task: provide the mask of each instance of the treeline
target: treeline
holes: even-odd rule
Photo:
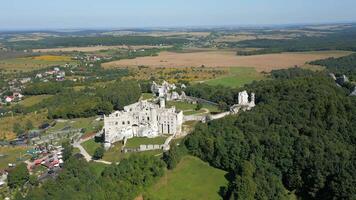
[[[208,100],[217,103],[221,104],[232,105],[236,103],[234,102],[238,102],[238,90],[240,89],[233,89],[229,87],[225,87],[220,85],[218,86],[212,86],[202,83],[197,84],[191,85],[184,90],[187,95]]]
[[[347,56],[342,57],[338,58],[333,58],[333,57],[321,60],[318,60],[310,62],[310,64],[315,65],[326,66],[327,70],[337,75],[337,76],[344,75],[348,76],[351,82],[352,81],[356,81],[356,53],[354,53]]]
[[[104,200],[118,199],[125,200],[131,200],[138,196],[143,189],[144,188],[151,185],[160,177],[164,174],[165,164],[159,158],[144,156],[131,156],[130,158],[122,160],[119,165],[114,164],[105,168],[102,173],[98,174],[93,163],[89,163],[81,158],[70,157],[66,162],[63,170],[56,179],[52,179],[47,181],[40,186],[31,188],[26,196],[16,195],[16,200],[60,200],[64,199],[73,200],[85,200],[89,199]]]
[[[29,112],[44,109],[48,109],[48,117],[52,119],[55,118],[74,118],[94,116],[100,114],[108,114],[114,110],[122,109],[125,106],[138,101],[141,95],[141,90],[137,81],[118,81],[108,84],[104,87],[89,88],[89,87],[82,89],[84,90],[76,91],[69,88],[51,97],[44,100],[40,103],[26,109]]]
[[[108,46],[117,45],[168,45],[183,44],[188,42],[190,40],[179,38],[156,37],[148,36],[87,36],[83,37],[79,36],[77,37],[51,37],[39,40],[33,41],[26,41],[6,42],[5,44],[8,48],[17,49],[15,50],[32,49],[52,48],[61,47],[70,47],[75,46],[80,47],[102,45],[106,45]]]
[[[229,187],[223,190],[223,195],[228,199],[290,199],[290,190],[302,199],[356,199],[356,149],[356,134],[354,126],[356,122],[356,98],[348,97],[343,89],[336,86],[334,82],[324,75],[315,74],[308,76],[293,75],[293,70],[285,74],[292,74],[287,78],[256,82],[247,87],[248,91],[256,93],[257,106],[253,110],[204,124],[198,124],[193,133],[187,136],[184,143],[190,153],[201,158],[216,167],[229,171],[230,177]],[[236,91],[231,90],[232,96],[236,95]]]
[[[23,91],[24,94],[27,95],[42,95],[46,94],[53,95],[62,92],[66,87],[70,87],[73,86],[73,82],[69,81],[66,81],[62,82],[41,82],[33,83],[27,86]]]
[[[291,52],[310,51],[333,50],[339,50],[356,51],[356,27],[352,27],[343,30],[337,31],[333,33],[329,33],[324,36],[303,37],[292,39],[285,40],[263,39],[249,40],[232,43],[228,43],[230,47],[241,47],[256,48],[260,48],[259,50],[249,51],[238,51],[237,54],[240,55],[254,55],[270,53]]]

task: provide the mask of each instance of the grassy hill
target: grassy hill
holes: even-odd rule
[[[206,200],[212,200],[221,199],[218,192],[219,192],[220,187],[227,185],[227,181],[224,176],[225,176],[226,172],[212,167],[198,158],[190,156],[185,156],[181,161],[175,169],[171,171],[167,171],[164,177],[163,177],[154,185],[149,188],[143,196],[147,199],[163,200],[174,199],[179,200],[183,199]]]
[[[204,82],[210,85],[220,85],[230,87],[240,87],[246,84],[250,83],[255,80],[261,80],[265,78],[264,75],[258,72],[253,68],[243,67],[231,67],[228,75],[214,79],[209,80]]]

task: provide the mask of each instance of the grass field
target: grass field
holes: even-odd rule
[[[89,163],[89,167],[91,171],[91,172],[97,176],[100,176],[102,172],[108,165],[101,163],[95,162],[91,162]]]
[[[209,112],[218,112],[220,111],[219,108],[213,105],[207,104],[203,104],[202,109],[201,109],[197,111],[195,110],[197,105],[196,104],[192,104],[187,102],[171,101],[167,101],[166,103],[167,105],[165,106],[170,107],[175,106],[176,108],[177,109],[183,111],[183,112],[185,115],[189,115],[198,114],[206,112],[206,110],[209,110]]]
[[[23,100],[18,103],[23,106],[28,107],[35,105],[39,103],[43,100],[48,98],[52,96],[53,95],[39,95],[35,96],[31,96],[27,97]]]
[[[142,93],[141,98],[143,100],[147,100],[152,98],[155,96],[151,93]]]
[[[17,164],[21,162],[21,160],[20,158],[24,159],[29,157],[25,156],[26,150],[30,149],[27,147],[1,147],[0,145],[0,170],[1,170],[8,167],[8,163],[15,163]]]
[[[16,136],[13,132],[13,130],[14,124],[18,123],[23,127],[25,127],[28,121],[31,121],[34,127],[38,127],[39,126],[43,123],[47,121],[48,121],[47,116],[47,112],[37,112],[37,114],[35,113],[31,113],[24,115],[20,115],[0,118],[0,138],[2,139],[6,139],[10,140],[15,138]]]
[[[327,51],[313,52],[291,53],[267,54],[263,55],[243,56],[237,56],[235,51],[211,51],[207,52],[180,53],[172,52],[161,52],[159,56],[151,57],[141,57],[133,59],[127,59],[105,63],[103,67],[118,67],[137,66],[166,67],[171,67],[175,68],[184,67],[199,67],[203,65],[207,67],[232,67],[236,66],[253,67],[259,72],[266,71],[264,72],[269,72],[274,69],[279,69],[292,67],[296,65],[301,66],[310,61],[332,57],[338,57],[350,54],[350,52],[340,51]]]
[[[171,171],[167,171],[165,175],[158,182],[158,183],[148,188],[146,192],[143,196],[149,197],[144,199],[166,200],[175,199],[184,200],[182,199],[201,200],[211,200],[222,199],[218,194],[220,187],[227,185],[227,181],[225,177],[224,177],[227,172],[214,168],[210,166],[206,163],[195,157],[189,156],[185,156],[180,162],[175,169]]]
[[[111,162],[118,162],[125,158],[127,158],[131,156],[132,155],[144,155],[155,156],[161,154],[162,154],[163,151],[161,150],[157,150],[141,152],[129,153],[122,153],[121,150],[122,146],[121,142],[116,142],[118,143],[115,143],[113,147],[112,147],[104,153],[104,155],[103,160]]]
[[[152,145],[159,144],[164,144],[164,143],[167,138],[168,137],[158,137],[154,138],[138,137],[134,137],[136,138],[129,139],[127,140],[126,147],[130,148],[134,148],[138,147],[142,144],[154,144]]]
[[[74,63],[74,61],[71,61],[69,57],[63,56],[36,56],[38,57],[33,57],[17,58],[0,60],[0,69],[2,69],[10,71],[29,71],[57,65],[63,65],[67,63]]]
[[[253,68],[251,67],[231,67],[229,71],[229,75],[218,78],[205,81],[205,83],[209,84],[210,85],[220,85],[230,87],[240,87],[246,84],[250,83],[255,80],[261,80],[265,78],[265,77],[262,73],[258,72]]]
[[[93,140],[95,139],[91,139],[82,143],[81,144],[85,150],[86,150],[88,154],[92,156],[97,148],[101,146],[101,144],[99,143],[97,143]]]
[[[72,119],[64,121],[61,121],[57,122],[55,126],[48,129],[48,132],[57,131],[58,131],[66,127],[70,127],[76,129],[80,128],[84,128],[85,129],[85,133],[90,133],[101,127],[103,123],[102,121],[96,121],[94,116],[89,118],[82,118]]]

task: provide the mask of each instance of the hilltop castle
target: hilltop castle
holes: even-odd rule
[[[165,101],[162,97],[160,100],[160,105],[146,101],[141,101],[124,107],[123,111],[116,111],[108,116],[104,116],[104,126],[103,131],[105,139],[105,147],[110,147],[112,143],[126,139],[129,139],[135,137],[147,137],[152,138],[160,136],[164,134],[168,134],[172,135],[179,134],[181,131],[183,120],[183,112],[179,111],[179,113],[174,107],[170,108],[165,108]]]

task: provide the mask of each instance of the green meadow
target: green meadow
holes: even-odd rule
[[[149,198],[146,199],[164,200],[177,199],[181,200],[185,199],[204,200],[211,200],[222,199],[219,195],[219,191],[222,186],[226,186],[228,182],[225,176],[227,172],[212,167],[198,158],[190,156],[185,156],[180,162],[175,169],[167,171],[163,177],[155,184],[147,189],[143,196]]]
[[[264,75],[256,71],[254,68],[250,67],[231,67],[229,70],[229,74],[226,76],[220,77],[218,78],[205,81],[206,84],[213,85],[220,85],[230,87],[241,87],[246,84],[251,83],[251,82],[264,79],[265,77]]]

